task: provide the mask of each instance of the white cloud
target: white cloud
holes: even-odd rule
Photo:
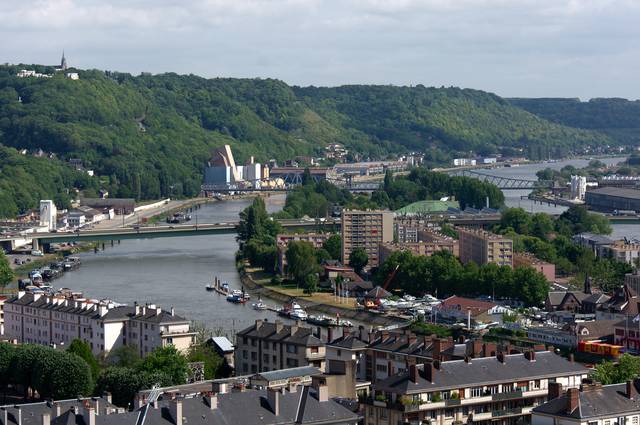
[[[334,85],[346,83],[382,83],[468,86],[494,91],[502,95],[589,96],[613,96],[640,97],[636,74],[640,66],[640,2],[633,0],[9,0],[0,2],[0,38],[10,41],[0,44],[0,52],[4,62],[53,62],[64,46],[71,61],[79,66],[137,72],[141,71],[195,73],[207,76],[275,77],[296,84]]]

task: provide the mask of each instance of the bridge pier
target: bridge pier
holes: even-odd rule
[[[111,240],[110,243],[113,248],[114,245],[114,240]]]
[[[94,248],[94,253],[98,253],[99,250],[98,245],[95,245]]]
[[[37,238],[33,238],[32,241],[32,250],[39,250],[40,248],[39,244],[39,240]]]
[[[106,243],[102,242],[102,249],[104,252],[105,248],[105,244]]]

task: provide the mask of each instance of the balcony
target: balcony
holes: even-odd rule
[[[514,408],[501,410],[497,410],[492,412],[492,418],[508,416],[519,415],[523,414],[522,407],[517,407],[519,408]]]
[[[459,399],[448,399],[450,400],[445,400],[445,407],[456,406],[462,405],[461,404],[461,400]]]
[[[523,391],[519,390],[517,391],[513,391],[500,393],[492,395],[492,400],[495,401],[502,401],[506,400],[519,399],[523,397]]]

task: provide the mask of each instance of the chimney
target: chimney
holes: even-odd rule
[[[465,339],[463,335],[460,335],[458,338],[458,342],[459,344],[463,344],[465,343]]]
[[[569,388],[567,391],[567,413],[570,414],[575,411],[576,408],[578,408],[579,402],[579,389],[575,388]]]
[[[628,380],[626,383],[626,396],[630,399],[634,399],[638,397],[638,393],[637,389],[635,385],[635,381],[633,380]]]
[[[157,316],[161,315],[162,311],[163,310],[159,307],[158,306],[155,310],[155,312]]]
[[[17,419],[17,425],[22,425],[22,410],[20,406],[16,405],[15,407],[17,412],[16,411]]]
[[[173,306],[171,306],[170,311],[171,316],[175,316],[175,311]]]
[[[553,400],[559,398],[562,393],[562,383],[553,382],[548,384],[548,398],[549,400]]]
[[[87,407],[85,406],[83,410],[83,417],[85,425],[94,425],[96,424],[95,413],[95,409],[92,407]]]
[[[290,393],[296,393],[297,391],[297,384],[293,382],[290,382],[288,385],[289,394]]]
[[[297,319],[295,322],[295,324],[291,325],[290,329],[290,333],[292,336],[296,333],[297,333],[300,328],[300,323]]]
[[[482,355],[482,351],[483,347],[482,340],[476,339],[474,339],[473,342],[473,354],[472,352],[473,357],[481,357]]]
[[[328,327],[327,332],[327,341],[328,343],[332,341],[333,339],[333,329],[332,327]]]
[[[213,410],[217,409],[218,405],[218,400],[217,395],[210,393],[208,393],[205,397],[205,401],[211,410]]]
[[[110,392],[106,392],[103,394],[103,398],[105,398],[107,402],[111,404],[112,402],[112,394]]]
[[[8,424],[8,412],[7,408],[3,407],[1,408],[2,412],[2,416],[3,424]]]
[[[281,332],[283,328],[283,324],[282,321],[278,320],[275,321],[276,333],[277,333]]]
[[[364,342],[365,329],[363,325],[360,325],[358,330],[359,332],[359,339]]]
[[[524,353],[524,357],[528,360],[531,361],[535,361],[535,357],[536,355],[535,351],[527,351]]]
[[[434,369],[439,370],[440,370],[441,364],[442,363],[438,360],[434,360],[433,363],[433,365]]]
[[[496,356],[496,357],[499,362],[504,364],[506,360],[505,355],[504,353],[498,353]]]
[[[316,387],[317,400],[320,402],[324,402],[328,401],[329,397],[328,386],[325,384],[321,384]]]
[[[434,340],[433,341],[432,359],[439,359],[443,348],[442,345],[442,341],[440,338],[438,338]]]
[[[95,413],[96,415],[100,415],[100,398],[96,397],[93,398],[93,399],[95,403]]]
[[[435,374],[435,369],[432,363],[425,363],[424,366],[425,375],[425,379],[430,382],[434,382]]]
[[[42,416],[42,425],[51,425],[51,417],[49,413],[43,413]]]
[[[170,401],[170,410],[174,425],[183,425],[183,410],[182,399],[178,399]]]
[[[227,388],[228,383],[222,382],[213,382],[212,385],[212,391],[217,394],[223,394],[227,393],[228,386]]]
[[[141,313],[142,315],[146,315],[146,311],[147,309],[146,305],[142,307]]]
[[[411,364],[409,367],[409,377],[411,382],[416,383],[418,382],[418,372],[417,365],[415,364]]]
[[[568,359],[570,362],[574,362],[575,360],[574,354],[572,353],[570,353],[568,357]]]
[[[55,402],[54,401],[55,409],[55,416],[56,418],[60,416],[61,416],[61,407],[59,403]]]
[[[471,363],[472,361],[470,356],[465,356],[464,359],[465,363]]]
[[[255,322],[255,326],[256,330],[261,328],[261,327],[263,324],[263,320],[259,319],[258,318]]]
[[[275,416],[279,416],[280,408],[279,403],[280,405],[280,393],[279,391],[272,388],[268,388],[267,391],[267,400],[270,408],[272,412]]]

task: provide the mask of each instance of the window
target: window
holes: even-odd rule
[[[313,346],[315,347],[311,347],[311,353],[313,354],[317,354],[319,350],[317,346]]]
[[[287,344],[286,349],[287,353],[297,354],[297,346],[292,344]]]
[[[445,409],[445,418],[452,418],[454,416],[455,410],[453,409]]]
[[[267,354],[263,354],[263,361],[264,363],[268,363],[269,361],[269,355]]]
[[[248,352],[247,350],[244,350],[242,351],[243,359],[248,359]]]
[[[251,346],[255,347],[257,344],[257,343],[256,339],[252,338],[251,341]]]
[[[483,394],[483,387],[473,387],[471,390],[471,397],[481,397]]]
[[[386,373],[387,371],[387,365],[383,364],[378,364],[376,365],[376,369],[379,373],[380,372]]]
[[[251,355],[251,359],[252,361],[256,361],[257,359],[257,354],[256,352],[252,352]]]
[[[541,381],[539,380],[535,380],[533,383],[533,388],[536,389],[540,389]]]
[[[248,338],[245,336],[243,336],[242,341],[245,346],[248,342]]]
[[[337,351],[337,356],[340,357],[341,355],[341,351],[339,348]]]

